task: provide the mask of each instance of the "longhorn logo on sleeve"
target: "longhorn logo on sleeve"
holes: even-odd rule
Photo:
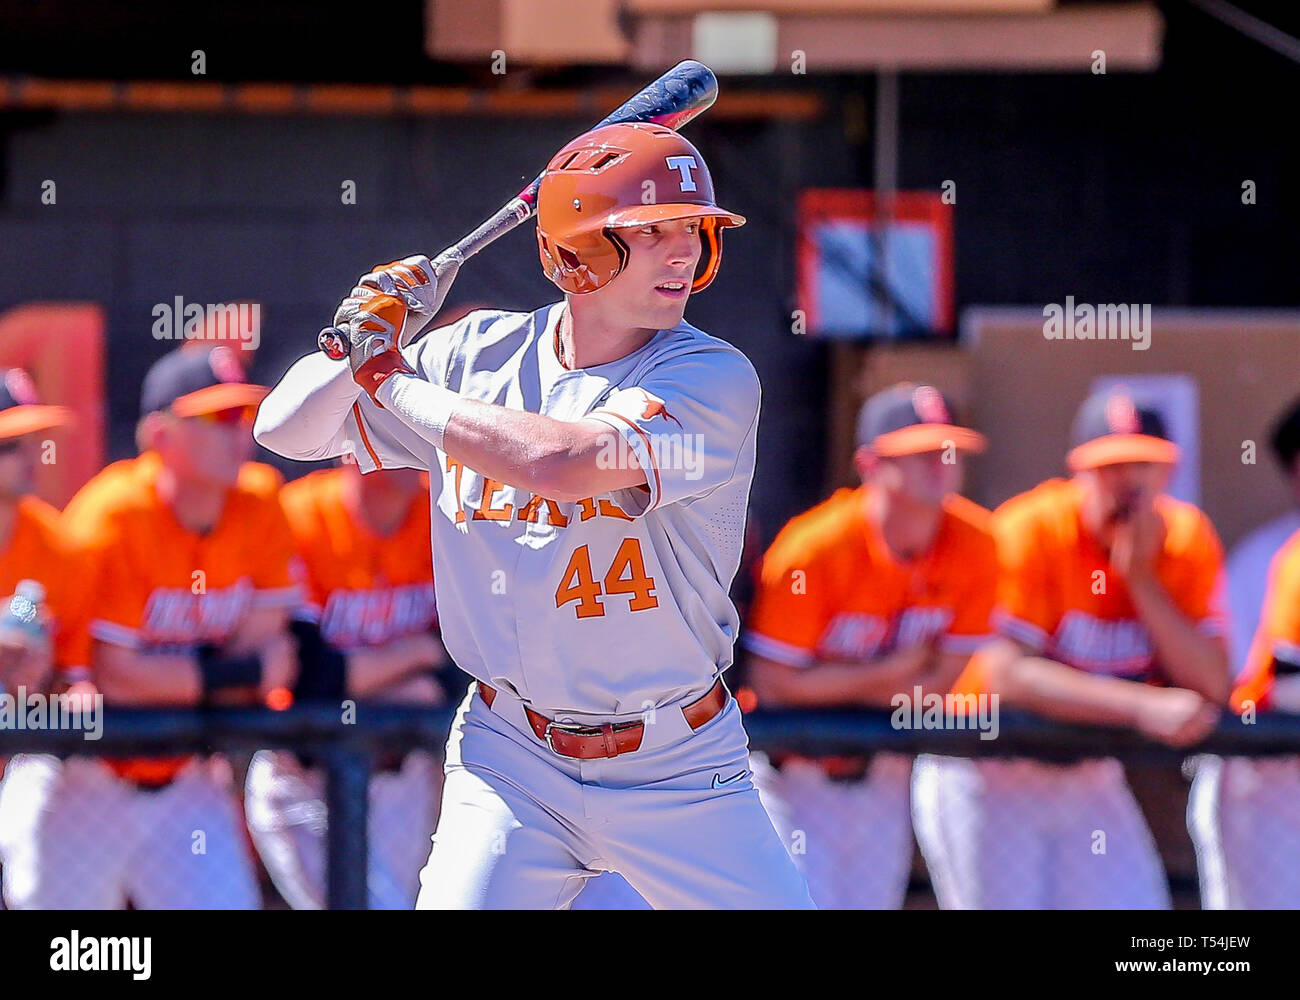
[[[641,389],[646,397],[646,403],[642,413],[642,420],[649,420],[661,416],[675,423],[681,428],[681,422],[671,415],[662,399]]]

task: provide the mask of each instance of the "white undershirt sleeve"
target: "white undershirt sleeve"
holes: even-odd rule
[[[460,400],[456,393],[415,376],[398,373],[387,378],[376,392],[376,398],[384,408],[400,419],[404,424],[435,448],[442,449],[446,427]]]
[[[294,364],[260,405],[252,434],[260,445],[286,458],[307,461],[335,457],[347,451],[344,424],[348,414],[362,391],[352,377],[347,361],[335,361],[318,352],[313,352]]]

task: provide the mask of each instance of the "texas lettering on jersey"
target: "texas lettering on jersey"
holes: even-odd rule
[[[471,492],[473,485],[465,483],[465,466],[449,455],[445,459],[446,471],[451,474],[451,487],[456,500],[455,523],[462,524],[468,519],[475,521],[545,523],[557,528],[566,528],[574,518],[583,523],[596,516],[630,521],[634,519],[609,499],[590,497],[574,502],[562,503],[509,486],[494,480],[474,475],[469,478],[482,484]]]

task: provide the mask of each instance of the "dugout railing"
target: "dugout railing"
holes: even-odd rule
[[[185,710],[105,708],[101,714],[100,739],[88,742],[80,729],[20,729],[0,725],[0,760],[23,752],[60,756],[123,756],[192,753],[244,753],[265,749],[287,749],[311,754],[325,770],[328,816],[327,902],[330,909],[365,909],[367,897],[367,789],[373,762],[379,754],[423,748],[441,753],[452,716],[452,710],[358,703],[354,721],[342,722],[338,706],[299,704],[281,712],[264,709]],[[1177,765],[1190,756],[1202,754],[1250,757],[1300,756],[1300,715],[1261,712],[1249,722],[1225,712],[1215,731],[1197,746],[1181,750],[1149,741],[1130,731],[1060,724],[1018,712],[999,712],[997,738],[983,739],[975,728],[898,728],[896,716],[886,711],[814,711],[758,710],[745,715],[752,748],[774,753],[829,754],[887,752],[972,757],[1024,757],[1058,764],[1108,756],[1128,765]]]

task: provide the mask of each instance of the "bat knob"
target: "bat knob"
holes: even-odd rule
[[[317,342],[320,350],[333,360],[341,360],[348,357],[352,346],[348,334],[338,327],[326,327],[319,332]]]

